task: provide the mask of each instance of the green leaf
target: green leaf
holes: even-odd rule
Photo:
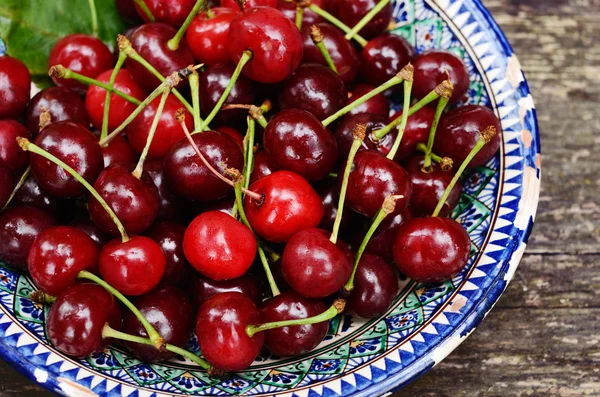
[[[92,34],[91,14],[88,0],[0,0],[0,37],[5,41],[8,54],[21,60],[27,65],[32,75],[40,77],[47,74],[49,53],[54,45],[60,38],[73,33],[83,33]],[[124,30],[124,25],[115,7],[115,0],[95,0],[98,15],[99,33],[99,38],[113,49],[117,34]]]

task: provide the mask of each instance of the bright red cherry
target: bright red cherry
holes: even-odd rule
[[[279,168],[272,158],[269,156],[265,150],[260,150],[255,153],[254,158],[254,165],[250,180],[250,183],[253,183],[258,180],[279,170]]]
[[[96,246],[99,250],[110,240],[109,236],[98,228],[91,220],[77,219],[70,223],[70,226],[74,227],[82,231],[90,237],[94,242]]]
[[[397,154],[395,160],[400,160],[404,161],[410,158],[410,157],[416,149],[417,143],[426,143],[429,135],[435,114],[435,110],[430,107],[425,106],[409,117],[407,123],[403,137]],[[402,109],[393,115],[391,120],[395,120],[402,115]],[[397,135],[397,128],[386,135]]]
[[[59,213],[60,201],[55,197],[45,192],[40,186],[34,176],[30,174],[29,176],[21,187],[16,193],[11,203],[14,205],[26,205],[39,208],[49,213]]]
[[[113,164],[122,164],[133,170],[138,161],[138,156],[137,154],[130,145],[128,140],[127,140],[121,136],[117,136],[104,146],[101,147],[104,160],[104,166],[107,167]]]
[[[216,295],[228,292],[238,292],[244,294],[256,304],[260,304],[262,297],[262,292],[259,280],[253,276],[246,274],[238,278],[227,280],[216,281],[209,278],[198,275],[191,286],[190,291],[194,299],[194,302],[197,307],[201,307],[204,302]]]
[[[39,131],[39,117],[43,109],[47,110],[53,123],[60,121],[70,121],[78,123],[87,128],[90,123],[84,102],[78,93],[66,87],[48,87],[35,95],[31,100],[27,106],[25,114],[25,124],[27,128],[33,135],[37,135]]]
[[[291,21],[295,23],[297,4],[295,0],[290,1],[286,0],[278,0],[277,3],[276,8],[280,11]],[[303,12],[302,25],[305,26],[310,26],[322,22],[322,18],[316,14],[308,8],[304,8]],[[323,9],[327,8],[325,7],[326,0],[315,0],[310,3],[316,5]]]
[[[150,12],[157,22],[161,22],[177,28],[182,25],[195,4],[195,0],[143,0]],[[136,4],[135,7],[139,15],[145,22],[150,22],[145,12]]]
[[[235,9],[220,7],[210,8],[214,16],[208,17],[207,12],[203,11],[198,14],[191,23],[186,33],[187,42],[196,59],[200,62],[210,65],[221,63],[230,62],[228,46],[228,41],[229,27],[231,23],[239,13],[239,6]]]
[[[266,7],[277,8],[277,0],[246,0],[244,7],[244,11],[254,7]],[[240,6],[238,4],[235,0],[221,0],[220,3],[221,7],[223,7],[238,11],[240,10]]]
[[[454,87],[450,103],[451,104],[458,102],[465,96],[469,87],[470,80],[468,72],[462,60],[451,53],[443,51],[428,51],[418,56],[414,62],[414,82],[412,92],[417,99],[423,98],[444,81],[449,79]]]
[[[331,12],[347,25],[353,27],[372,9],[378,4],[379,0],[332,0],[329,6]],[[391,21],[393,9],[391,1],[384,8],[375,15],[359,33],[363,37],[367,39],[371,39],[386,32]]]
[[[351,111],[347,113],[346,117],[359,114],[370,113],[387,119],[390,112],[389,103],[383,94],[384,93],[379,93],[365,102],[353,108]],[[363,96],[375,89],[377,87],[365,84],[357,84],[351,92],[351,96],[348,99],[348,104]]]
[[[164,254],[166,262],[166,267],[161,282],[182,286],[189,283],[193,270],[184,255],[183,246],[183,241],[186,228],[185,226],[169,221],[158,221],[146,232],[146,236],[155,241],[161,248]]]
[[[25,65],[18,59],[5,55],[0,57],[0,119],[11,118],[18,118],[23,112],[30,98],[31,77],[29,71]]]
[[[27,153],[22,150],[18,145],[16,139],[18,137],[30,138],[31,134],[27,130],[22,124],[15,120],[0,120],[0,158],[12,172],[17,172],[26,167],[29,161],[29,157]]]
[[[3,208],[11,194],[13,189],[13,179],[11,170],[0,160],[0,208]]]
[[[156,159],[154,160],[147,160],[144,164],[144,171],[143,178],[146,180],[151,179],[155,186],[156,186],[159,198],[159,207],[157,219],[175,221],[183,219],[186,208],[186,201],[172,193],[167,187],[163,170],[162,160]]]
[[[415,50],[407,40],[397,35],[391,34],[386,34],[375,38],[369,42],[363,49],[361,55],[361,60],[360,75],[367,83],[375,86],[379,86],[394,76],[405,66],[414,60],[415,54]]]

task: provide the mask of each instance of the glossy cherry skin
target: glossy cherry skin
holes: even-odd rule
[[[386,198],[391,195],[403,195],[396,202],[394,214],[402,212],[407,206],[410,200],[412,188],[409,176],[403,168],[395,162],[388,159],[378,152],[366,150],[358,152],[355,158],[353,169],[350,174],[346,199],[347,205],[357,212],[370,218],[374,217]],[[340,174],[338,174],[338,184],[341,184]]]
[[[480,136],[479,132],[491,126],[495,128],[497,133],[479,152],[469,164],[470,169],[484,164],[495,155],[499,148],[502,140],[502,128],[500,122],[492,110],[486,107],[477,105],[469,105],[454,109],[450,111],[442,117],[436,135],[436,140],[434,143],[434,150],[438,155],[451,157],[458,166],[464,161],[473,147],[474,147]]]
[[[148,153],[148,158],[164,158],[174,144],[178,141],[185,137],[182,127],[176,118],[176,112],[183,107],[181,103],[174,95],[168,95],[151,144]],[[153,120],[162,97],[157,97],[136,117],[126,129],[130,145],[137,153],[141,154],[146,144]],[[185,123],[189,130],[193,130],[193,119],[190,113],[185,111]]]
[[[29,71],[25,65],[19,60],[9,56],[5,55],[0,57],[0,119],[11,118],[18,118],[23,112],[30,98],[31,77]]]
[[[59,296],[50,309],[46,325],[48,336],[54,347],[62,353],[72,357],[82,359],[97,351],[100,351],[111,342],[102,338],[102,330],[106,323],[113,329],[119,330],[121,326],[121,311],[118,303],[114,297],[100,285],[89,283],[84,283],[72,286]]]
[[[182,40],[177,50],[173,51],[167,47],[167,43],[176,33],[176,29],[166,24],[156,22],[154,23],[147,23],[139,27],[132,35],[131,40],[133,48],[161,74],[165,77],[181,69],[194,64],[194,57],[186,42]],[[151,91],[159,85],[160,81],[142,65],[133,60],[129,59],[126,62],[127,69],[139,85],[146,90]]]
[[[449,77],[450,81],[455,87],[449,104],[453,104],[463,99],[469,87],[470,80],[468,72],[462,60],[451,53],[443,51],[429,51],[419,55],[415,60],[414,65],[414,82],[412,92],[417,99],[423,98]]]
[[[86,34],[77,33],[68,35],[59,40],[51,50],[48,61],[48,66],[61,65],[75,72],[91,78],[96,78],[99,74],[112,67],[113,59],[113,55],[106,45],[99,39]],[[76,90],[81,93],[85,93],[86,88],[83,84],[72,79],[64,79],[52,77],[55,85],[68,87]]]
[[[222,7],[210,8],[214,16],[210,19],[205,11],[200,12],[194,19],[190,25],[186,33],[186,39],[189,46],[195,57],[199,62],[211,65],[218,63],[230,62],[230,58],[228,48],[228,41],[229,27],[231,23],[239,13],[239,8],[233,9]]]
[[[344,83],[337,74],[327,67],[319,64],[303,64],[287,79],[284,82],[278,97],[278,104],[281,109],[293,108],[305,110],[314,115],[318,120],[322,120],[333,114],[342,107],[346,105],[348,96]]]
[[[136,298],[132,302],[149,322],[164,339],[165,343],[183,348],[188,341],[194,327],[194,310],[189,298],[178,288],[172,285],[160,285],[147,294]],[[130,342],[124,342],[134,357],[147,362],[154,362],[172,359],[176,353],[159,351],[153,346]],[[148,338],[147,331],[132,312],[128,310],[123,314],[123,332],[133,335]]]
[[[320,29],[324,37],[323,43],[328,50],[333,61],[339,73],[339,77],[346,83],[351,83],[356,78],[359,68],[359,57],[349,41],[345,39],[344,34],[334,26],[327,23],[318,23],[317,25]],[[318,63],[327,66],[327,62],[319,50],[314,44],[310,35],[310,25],[304,25],[302,30],[303,50],[303,62]]]
[[[400,36],[393,34],[386,34],[370,40],[361,53],[360,77],[370,85],[379,86],[394,76],[405,66],[414,60],[415,56],[415,50],[410,43]]]
[[[232,372],[244,369],[250,366],[261,350],[264,340],[264,333],[260,332],[251,337],[247,336],[246,329],[247,325],[257,325],[261,323],[260,313],[256,306],[251,299],[238,292],[226,292],[215,296],[207,300],[199,309],[196,320],[196,332],[200,349],[206,360],[215,367],[228,372]]]
[[[233,188],[221,180],[206,167],[196,153],[186,138],[184,138],[173,145],[170,151],[165,158],[163,171],[169,188],[178,196],[195,201],[208,201],[217,200],[232,192]],[[227,135],[216,131],[206,131],[200,134],[193,135],[193,140],[208,162],[217,170],[222,173],[228,168],[234,168],[242,171],[244,162],[242,150],[234,139]]]
[[[291,22],[295,23],[297,4],[295,0],[290,1],[282,0],[278,0],[277,3],[276,8],[284,14]],[[304,8],[303,12],[302,25],[305,26],[310,26],[317,23],[322,22],[323,19],[308,8]],[[326,1],[324,0],[317,0],[315,1],[311,1],[311,4],[314,4],[324,9]]]
[[[276,8],[277,4],[277,0],[249,0],[245,2],[244,10],[248,10],[249,8],[258,7],[267,7]],[[221,7],[224,7],[233,10],[240,11],[240,6],[233,0],[221,0],[220,3]]]
[[[49,213],[59,213],[60,202],[57,198],[45,192],[40,186],[34,176],[30,174],[29,176],[21,187],[16,193],[12,201],[12,205],[26,205],[39,208]]]
[[[36,285],[43,291],[51,295],[56,296],[75,283],[78,273],[83,270],[95,272],[97,266],[99,250],[93,240],[84,232],[72,226],[54,226],[46,229],[41,232],[31,246],[28,257],[28,270]]]
[[[25,168],[30,160],[28,154],[19,147],[16,140],[17,137],[31,138],[31,134],[27,130],[22,124],[15,120],[0,120],[0,160],[13,172],[17,172]]]
[[[277,328],[265,331],[265,346],[274,354],[281,357],[290,356],[295,356],[312,351],[326,336],[329,325],[328,320],[320,323]],[[262,321],[266,323],[287,320],[303,319],[319,315],[328,309],[321,300],[307,298],[294,291],[285,291],[280,294],[264,302],[259,308]]]
[[[190,280],[192,273],[192,269],[184,255],[183,246],[183,240],[186,229],[185,226],[169,221],[158,221],[146,232],[146,236],[155,241],[161,248],[164,254],[166,262],[166,267],[161,282],[181,286],[186,285]]]
[[[90,85],[87,90],[85,102],[87,112],[95,129],[101,130],[102,126],[105,105],[106,90],[95,85]],[[110,105],[108,121],[108,127],[109,131],[116,129],[138,106],[114,94],[110,94]],[[125,68],[118,71],[114,84],[114,88],[127,94],[141,101],[145,99],[146,95],[144,91],[135,81],[129,72]],[[108,69],[95,78],[102,83],[108,84],[114,69]]]
[[[359,150],[363,150],[370,149],[375,150],[385,155],[390,151],[397,134],[392,131],[385,136],[380,140],[376,140],[372,135],[373,131],[384,128],[388,122],[387,118],[369,113],[364,113],[345,117],[338,123],[335,131],[335,136],[338,146],[340,162],[345,165],[349,152],[354,140],[353,131],[357,124],[363,124],[367,127],[366,136]]]
[[[144,180],[152,180],[157,189],[159,200],[159,207],[157,219],[175,221],[183,219],[186,207],[186,202],[182,199],[174,194],[167,188],[161,160],[156,159],[154,160],[147,160],[144,164]]]
[[[68,121],[62,121],[48,126],[38,135],[34,142],[38,146],[61,160],[71,167],[89,183],[94,183],[104,166],[102,151],[96,137],[88,130],[79,124]],[[66,171],[57,165],[37,154],[31,153],[30,158],[31,170],[41,187],[47,192],[53,195],[64,198],[72,198],[80,196],[87,192],[86,188]]]
[[[307,111],[298,109],[284,109],[275,115],[268,124],[264,132],[263,143],[266,151],[280,168],[295,172],[310,181],[317,181],[326,177],[336,165],[338,152],[335,138],[322,124],[317,118]]]
[[[387,119],[390,112],[390,107],[389,103],[383,94],[384,93],[379,93],[365,102],[353,108],[351,111],[347,113],[346,117],[361,114],[368,113],[383,117]],[[365,95],[375,89],[377,87],[365,84],[357,84],[354,88],[350,94],[351,94],[348,99],[348,104]]]
[[[377,5],[378,0],[332,0],[330,7],[330,11],[348,26],[353,27],[372,9]],[[365,27],[359,31],[360,35],[366,39],[371,39],[382,34],[387,31],[389,25],[392,17],[393,8],[390,2],[370,20]]]
[[[195,0],[144,0],[144,2],[157,22],[161,22],[172,26],[178,28],[181,26],[191,11],[195,4]],[[145,12],[136,4],[135,7],[139,15],[145,22],[149,22],[148,18]]]
[[[418,143],[426,143],[429,135],[435,114],[435,110],[433,108],[425,106],[408,118],[406,128],[397,154],[394,160],[403,161],[408,160],[415,150]],[[391,119],[394,120],[402,116],[402,109],[393,115]],[[398,129],[396,129],[388,134],[391,134]]]
[[[143,236],[134,236],[124,243],[118,238],[110,241],[101,249],[99,257],[99,272],[104,280],[120,292],[126,295],[137,296],[145,294],[158,285],[162,278],[166,267],[166,262],[164,254],[160,246],[150,238]]]
[[[380,258],[370,253],[363,253],[358,266],[354,281],[354,287],[347,300],[347,309],[349,313],[354,313],[363,318],[374,318],[384,314],[393,302],[398,293],[398,279],[394,270],[391,266]]]
[[[219,211],[209,211],[201,214],[192,221],[186,230],[183,241],[183,248],[186,258],[195,269],[202,274],[214,280],[226,280],[241,277],[250,267],[256,255],[257,249],[256,239],[250,229],[229,215]]]
[[[3,208],[11,194],[13,189],[13,179],[11,170],[0,160],[0,208]]]
[[[452,219],[439,217],[431,218],[415,218],[406,222],[398,229],[393,248],[393,254],[395,262],[400,271],[408,277],[419,282],[442,282],[450,279],[464,268],[469,258],[471,244],[467,233],[461,225]]]
[[[414,215],[410,207],[408,207],[403,211],[396,215],[389,215],[380,225],[369,241],[366,250],[371,253],[383,259],[388,263],[393,263],[393,258],[392,245],[393,245],[398,227],[409,219],[413,219]],[[358,233],[356,241],[357,245],[361,243],[370,225],[370,219],[369,222],[364,224],[363,230]]]
[[[264,203],[255,202],[249,195],[244,198],[244,207],[248,219],[255,233],[266,240],[277,243],[287,242],[296,232],[306,229],[315,227],[319,224],[324,212],[320,197],[304,178],[297,174],[289,171],[278,171],[256,181],[250,186],[250,190],[264,196]]]
[[[443,172],[438,164],[433,161],[429,172],[423,172],[424,156],[418,155],[410,159],[407,163],[405,168],[409,175],[413,189],[410,202],[411,207],[417,215],[423,216],[427,216],[432,214],[444,193],[454,176],[452,172]],[[452,190],[440,212],[439,216],[448,216],[459,202],[462,190],[462,184],[459,180]]]
[[[42,112],[42,108],[48,110],[52,123],[60,121],[70,121],[78,123],[87,128],[90,123],[84,102],[78,93],[66,87],[48,87],[35,95],[28,104],[25,113],[25,124],[27,128],[32,134],[37,135],[39,131],[39,117]]]
[[[97,227],[94,222],[90,220],[80,219],[76,219],[70,223],[70,226],[74,227],[82,231],[90,237],[93,241],[98,249],[100,249],[110,240],[110,236],[105,233]]]
[[[216,295],[228,292],[238,292],[243,294],[252,300],[257,305],[261,302],[262,294],[261,286],[258,279],[251,275],[247,274],[234,279],[216,281],[206,277],[198,275],[190,288],[196,307],[201,307],[204,302]]]
[[[229,126],[224,125],[216,128],[216,130],[223,133],[228,135],[236,141],[240,147],[241,148],[243,149],[244,145],[244,135],[241,134],[238,130],[234,128]]]
[[[113,210],[129,234],[138,234],[144,232],[153,223],[157,216],[159,208],[159,198],[157,190],[152,181],[139,179],[133,176],[124,164],[113,164],[105,169],[98,177],[94,185],[95,189]],[[90,197],[88,205],[91,218],[100,229],[112,235],[120,234],[116,225],[107,212],[94,197]]]
[[[250,180],[250,183],[253,183],[258,180],[279,170],[279,168],[273,159],[269,156],[265,150],[258,150],[254,155],[254,164],[253,169]]]
[[[339,192],[334,177],[328,177],[315,185],[315,189],[321,198],[324,209],[324,214],[319,224],[319,228],[329,231],[332,231],[337,214],[339,198]],[[351,228],[355,222],[357,222],[358,215],[352,211],[349,210],[344,212],[340,227],[340,234],[343,234]]]
[[[237,65],[244,51],[249,50],[253,51],[253,57],[246,65],[242,72],[251,79],[263,83],[276,83],[283,80],[296,70],[302,59],[303,50],[302,37],[296,26],[279,11],[274,8],[266,7],[248,8],[234,19],[230,26],[229,37],[229,51],[232,61]]]
[[[133,170],[138,161],[138,156],[126,139],[121,136],[116,136],[105,146],[101,146],[104,162],[104,166],[107,167],[113,164],[122,164]]]

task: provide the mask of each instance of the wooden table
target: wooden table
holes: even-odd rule
[[[600,160],[593,157],[600,147],[600,0],[483,0],[510,40],[525,70],[536,102],[542,137],[543,167],[542,189],[537,220],[527,251],[513,281],[494,309],[470,338],[437,367],[400,392],[396,396],[509,396],[532,395],[557,396],[600,396]],[[0,362],[0,397],[50,395],[19,374],[5,363]]]

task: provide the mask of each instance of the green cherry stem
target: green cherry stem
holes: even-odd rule
[[[296,27],[300,30],[302,29],[303,17],[304,11],[304,7],[297,6],[296,8],[295,21]]]
[[[29,165],[24,172],[22,174],[20,178],[10,195],[2,209],[3,210],[8,207],[11,202],[16,194],[20,189],[23,185],[27,179],[31,171],[31,167]]]
[[[409,115],[409,111],[407,111],[402,113],[401,119],[401,123],[398,129],[398,134],[390,151],[387,156],[388,159],[392,160],[394,159],[399,148],[406,128]],[[409,109],[410,103],[410,98],[413,84],[412,74],[410,80],[408,78],[404,80],[404,104],[403,102],[404,109]],[[413,66],[409,64],[412,67]]]
[[[244,182],[244,188],[249,188],[250,179],[254,166],[254,153],[255,131],[255,121],[252,117],[247,117],[248,129],[244,141],[245,149],[245,153]]]
[[[431,217],[437,217],[445,204],[452,190],[467,167],[472,160],[477,154],[497,133],[495,127],[491,126],[480,132],[480,137],[463,162],[457,171],[450,183],[445,190],[436,207]]]
[[[350,31],[346,33],[345,38],[348,40],[350,40],[372,20],[383,8],[389,4],[390,0],[381,0],[378,4],[369,11]]]
[[[431,168],[431,154],[434,142],[437,129],[441,116],[445,109],[448,104],[453,92],[453,87],[452,83],[448,80],[447,80],[436,88],[436,90],[439,88],[438,94],[441,96],[437,105],[435,113],[427,143],[427,149],[425,156],[423,168],[424,172],[428,172]]]
[[[447,172],[451,171],[453,167],[453,160],[449,157],[442,157],[432,152],[431,155],[432,160],[440,164],[442,171]],[[416,147],[417,150],[423,153],[427,153],[427,148],[425,144],[423,143],[418,143]]]
[[[326,61],[327,64],[333,72],[334,71],[337,75],[339,73],[328,50],[323,41],[324,40],[324,36],[322,32],[318,26],[312,25],[310,28],[310,35],[313,42],[317,48],[321,53]]]
[[[167,42],[167,46],[170,50],[175,51],[179,49],[179,45],[181,40],[185,34],[189,26],[194,18],[203,6],[205,0],[197,0],[194,6],[188,15],[183,24],[179,29],[174,37]]]
[[[209,19],[211,19],[215,17],[215,15],[211,8],[208,4],[205,4],[205,11],[208,18]]]
[[[201,132],[202,119],[200,116],[200,110],[199,87],[199,78],[198,74],[195,70],[189,77],[189,81],[191,89],[193,112],[192,112],[194,120],[194,132]]]
[[[108,134],[108,126],[110,105],[111,93],[109,90],[106,90],[104,106],[102,126],[100,140],[105,139]],[[118,60],[111,74],[108,85],[110,89],[114,89],[114,84],[118,73],[127,58],[126,54],[119,52]]]
[[[344,210],[344,206],[348,184],[349,179],[354,159],[364,140],[366,133],[366,125],[361,123],[357,123],[352,133],[354,138],[352,145],[349,152],[344,171],[342,183],[339,196],[337,211],[330,240],[334,244],[336,244]]]
[[[141,8],[144,13],[148,19],[149,22],[154,22],[155,20],[154,16],[153,15],[150,10],[145,3],[144,0],[133,0],[136,5]]]
[[[48,294],[40,290],[35,290],[29,294],[29,298],[33,301],[42,304],[51,304],[55,302],[56,301],[56,297]]]
[[[351,32],[351,28],[349,27],[340,20],[328,12],[324,10],[315,4],[311,4],[308,8],[316,14],[320,16],[327,21],[341,30],[345,33]],[[352,38],[358,42],[364,48],[368,42],[368,41],[359,35],[355,33]]]
[[[264,110],[263,106],[260,107],[253,105],[250,106],[249,113],[250,117],[256,121],[263,129],[267,126],[268,122],[264,116],[263,114]]]
[[[88,0],[90,10],[92,26],[92,33],[94,37],[98,37],[98,22],[96,5],[94,0]]]

